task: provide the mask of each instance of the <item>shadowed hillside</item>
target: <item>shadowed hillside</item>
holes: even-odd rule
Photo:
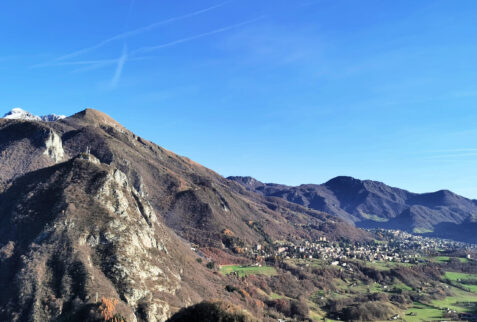
[[[349,177],[336,177],[321,185],[308,184],[295,187],[276,184],[265,184],[249,177],[229,177],[229,179],[240,183],[248,190],[270,197],[277,197],[316,210],[332,214],[344,220],[353,222],[359,227],[396,229],[433,236],[442,237],[463,241],[477,243],[477,236],[468,227],[474,227],[477,219],[477,202],[455,194],[447,190],[441,190],[436,192],[419,194],[388,186],[383,183],[369,180],[364,181]]]

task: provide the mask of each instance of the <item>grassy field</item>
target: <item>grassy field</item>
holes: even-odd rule
[[[455,310],[458,312],[471,312],[476,310],[477,306],[477,295],[472,293],[468,292],[452,287],[452,291],[456,295],[447,297],[441,300],[433,300],[431,305],[415,302],[412,308],[408,309],[404,318],[407,321],[426,321],[442,319],[444,311],[441,309],[450,308]],[[415,315],[407,315],[412,313]]]
[[[431,305],[441,308],[451,308],[459,312],[469,312],[474,311],[477,307],[477,295],[473,293],[464,291],[457,288],[453,287],[451,288],[455,295],[447,297],[442,300],[433,300]]]
[[[385,271],[389,270],[394,266],[387,262],[380,262],[376,261],[374,262],[365,262],[365,265],[371,267],[376,268],[374,269]]]
[[[364,213],[361,213],[362,217],[366,219],[377,222],[386,222],[390,220],[387,218],[383,218],[376,215]]]
[[[443,312],[441,309],[437,309],[431,306],[423,304],[418,302],[414,302],[413,307],[407,310],[405,314],[404,320],[409,322],[420,321],[429,321],[441,319],[443,318]]]
[[[447,256],[438,256],[430,258],[430,260],[439,263],[448,263],[451,257]],[[468,259],[466,258],[458,257],[458,260],[462,263],[468,263]]]
[[[415,264],[407,263],[390,262],[380,261],[371,262],[362,260],[355,260],[349,260],[352,262],[358,262],[363,265],[374,268],[378,270],[387,271],[394,268],[401,266],[410,267],[415,266]],[[342,269],[342,267],[338,266],[329,266],[329,262],[327,260],[319,259],[289,259],[285,262],[296,266],[317,267],[323,267],[325,266],[329,268]]]
[[[321,259],[302,259],[292,258],[294,259],[289,259],[285,260],[286,263],[297,266],[315,267],[319,267],[328,266],[328,261]]]
[[[240,277],[250,275],[252,274],[257,275],[269,275],[267,276],[276,275],[277,273],[275,267],[265,266],[260,267],[256,266],[250,266],[230,265],[224,265],[220,267],[220,272],[225,275],[229,274],[233,272],[237,272]]]
[[[387,271],[393,268],[398,268],[396,267],[402,266],[409,267],[414,266],[414,264],[406,263],[389,262],[379,261],[371,262],[365,261],[361,261],[361,263],[369,267],[372,267],[376,269],[376,270]]]
[[[326,314],[323,310],[314,303],[312,301],[308,301],[309,311],[310,309],[309,314],[310,318],[314,321],[322,321],[324,317]]]
[[[449,262],[450,258],[451,257],[445,256],[438,256],[431,259],[432,260],[438,263],[445,263]]]
[[[445,278],[458,283],[462,286],[470,290],[474,293],[477,293],[477,285],[464,284],[459,282],[461,280],[476,280],[477,282],[477,275],[475,274],[470,274],[451,272],[446,272],[445,274]]]
[[[413,229],[413,233],[420,234],[429,233],[433,232],[433,229],[431,229],[420,227],[416,227]]]
[[[412,291],[412,288],[409,286],[399,281],[399,282],[394,283],[392,286],[392,288],[401,289],[399,290],[408,291]]]
[[[270,299],[279,299],[286,298],[286,296],[282,295],[272,292],[271,292],[269,296]]]

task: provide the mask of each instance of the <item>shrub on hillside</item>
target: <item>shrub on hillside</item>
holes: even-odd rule
[[[347,307],[343,309],[341,315],[341,319],[349,321],[351,320],[356,321],[376,321],[387,320],[396,315],[401,313],[395,306],[387,302],[375,301],[374,302],[360,303],[362,304]]]
[[[214,269],[215,267],[215,262],[211,261],[207,263],[206,266],[206,267],[210,269]]]
[[[213,302],[205,301],[183,309],[182,309],[171,317],[167,322],[177,322],[200,321],[229,322],[247,322],[256,321],[250,314],[239,307],[226,302]]]
[[[302,320],[308,317],[309,311],[308,305],[304,301],[300,300],[296,301],[297,300],[281,299],[277,299],[275,300],[267,301],[268,307],[272,308],[276,311],[281,313],[286,316]]]

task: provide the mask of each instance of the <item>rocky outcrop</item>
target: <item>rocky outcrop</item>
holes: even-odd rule
[[[118,256],[107,258],[103,265],[109,267],[107,273],[120,292],[120,297],[137,312],[140,304],[149,321],[155,322],[165,320],[169,312],[169,304],[154,296],[162,291],[173,295],[180,286],[181,277],[179,273],[164,265],[164,261],[171,260],[166,244],[170,242],[166,235],[159,236],[158,232],[163,232],[165,228],[158,222],[156,215],[147,201],[141,198],[136,190],[129,185],[126,175],[117,169],[112,169],[108,174],[105,181],[98,190],[95,198],[113,214],[114,218],[108,222],[100,237],[100,231],[90,232],[85,241],[92,247],[98,247],[102,237],[103,241],[102,246],[118,250]]]
[[[44,153],[46,155],[50,157],[56,163],[62,161],[65,155],[62,144],[62,141],[60,137],[55,131],[51,130],[50,130],[47,135],[45,141],[45,145],[46,149]]]
[[[64,160],[68,159],[68,154],[64,151],[61,138],[57,131],[49,126],[50,123],[46,123],[34,121],[0,119],[0,192],[2,189],[2,185],[15,178],[31,171],[47,167]]]

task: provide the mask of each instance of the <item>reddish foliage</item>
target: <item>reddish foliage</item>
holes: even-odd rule
[[[117,317],[115,313],[115,308],[119,300],[115,299],[111,299],[103,297],[102,296],[101,303],[101,304],[99,308],[100,314],[104,321],[113,322],[124,322],[124,321],[121,317]]]

